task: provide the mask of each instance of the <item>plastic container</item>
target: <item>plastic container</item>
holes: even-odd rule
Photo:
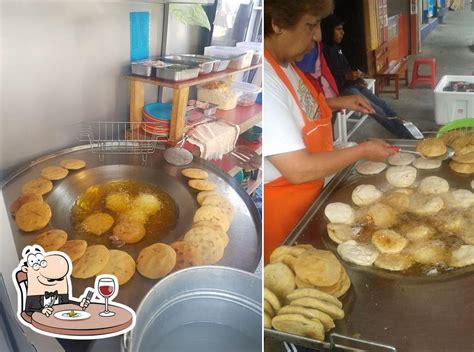
[[[189,100],[187,109],[190,110],[196,110],[200,112],[206,116],[210,116],[215,115],[215,114],[217,110],[217,106],[218,105],[207,102],[201,102],[197,100]]]
[[[218,109],[225,110],[230,110],[234,109],[237,105],[238,100],[242,93],[241,91],[237,91],[232,89],[223,82],[221,86],[217,85],[213,86],[209,84],[197,86],[197,100],[214,104],[218,105]]]
[[[251,65],[254,65],[262,63],[263,51],[263,44],[260,42],[238,42],[236,45],[237,48],[248,49],[253,50],[254,52],[252,60]]]
[[[253,50],[233,47],[223,46],[210,46],[204,48],[204,55],[208,56],[212,56],[223,60],[230,59],[230,62],[228,68],[233,69],[240,69],[245,68],[250,66],[252,62],[254,52]]]
[[[443,91],[443,89],[449,85],[453,81],[463,81],[471,83],[474,83],[474,76],[462,76],[444,75],[437,85],[434,91],[435,95],[435,120],[438,125],[443,125],[451,121],[465,118],[474,117],[474,93],[470,92],[457,92]]]
[[[260,141],[261,140],[262,132],[262,128],[257,126],[253,126],[252,128],[241,134],[241,138],[245,139],[247,141],[252,143],[256,143]]]
[[[258,95],[262,90],[259,86],[252,84],[244,82],[234,81],[231,86],[232,89],[236,91],[242,92],[242,94],[239,98],[237,104],[240,106],[250,106],[255,104]]]

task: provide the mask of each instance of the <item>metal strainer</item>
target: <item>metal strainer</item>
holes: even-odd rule
[[[175,166],[182,166],[190,164],[193,160],[193,154],[187,150],[183,148],[184,143],[186,142],[190,135],[185,135],[185,137],[175,146],[167,149],[164,153],[164,157],[167,162]]]
[[[211,123],[217,121],[216,117],[211,116],[202,121],[195,124],[191,126],[184,136],[182,140],[177,143],[175,147],[171,147],[164,152],[164,157],[167,162],[173,165],[178,166],[182,166],[187,165],[191,163],[193,159],[192,153],[187,150],[183,148],[184,143],[188,140],[194,131],[196,127],[205,124]]]

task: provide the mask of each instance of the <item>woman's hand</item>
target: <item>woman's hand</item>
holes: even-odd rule
[[[304,149],[291,152],[273,155],[267,157],[268,159],[290,183],[299,184],[322,179],[327,176],[332,175],[340,171],[344,168],[360,160],[383,161],[388,157],[397,153],[396,148],[379,139],[374,139],[349,148],[327,152],[321,152],[311,153]]]
[[[350,96],[345,96],[334,98],[326,99],[329,106],[333,111],[338,110],[345,109],[363,113],[364,114],[370,114],[375,112],[370,103],[365,97],[357,95]]]
[[[362,88],[367,88],[368,86],[367,82],[364,79],[360,78],[358,79],[357,79],[355,83],[357,87]]]
[[[380,139],[372,139],[361,144],[361,146],[364,150],[364,155],[365,155],[364,159],[372,161],[385,161],[388,157],[397,153],[397,151],[384,141]]]
[[[356,80],[362,77],[362,72],[358,70],[356,71],[352,71],[345,74],[345,76],[346,80],[350,80],[351,81]]]

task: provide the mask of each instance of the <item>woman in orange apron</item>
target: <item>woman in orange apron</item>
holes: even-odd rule
[[[306,77],[293,62],[301,57],[312,48],[313,43],[320,40],[320,30],[319,23],[322,17],[316,12],[324,10],[324,4],[330,1],[301,0],[297,1],[265,0],[265,46],[264,55],[267,67],[271,67],[298,107],[304,124],[301,132],[305,150],[265,156],[282,175],[282,176],[264,184],[264,256],[267,263],[272,251],[281,244],[318,196],[323,188],[325,177],[330,175],[360,159],[383,160],[394,153],[385,142],[374,140],[340,151],[332,151],[333,138],[331,120],[332,109],[346,108],[367,113],[371,108],[367,101],[357,96],[330,99],[330,107],[322,94],[318,93]],[[289,65],[296,73],[301,83],[307,89],[318,108],[317,117],[307,116],[297,91],[283,68]],[[266,102],[264,100],[264,126],[272,123],[272,117],[265,113]],[[265,135],[263,140],[265,153],[265,141],[272,136]],[[270,70],[265,69],[265,78]],[[278,5],[287,10],[282,12]]]

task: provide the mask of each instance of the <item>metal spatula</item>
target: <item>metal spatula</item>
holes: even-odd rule
[[[389,131],[395,135],[399,138],[420,139],[424,139],[423,133],[411,122],[405,120],[399,117],[387,117],[379,115],[380,114],[373,113],[368,115],[373,117],[376,121]]]
[[[390,146],[389,148],[397,152],[400,152],[414,154],[426,159],[435,160],[441,160],[441,161],[449,159],[454,155],[454,150],[448,147],[446,153],[443,155],[435,157],[428,157],[416,151],[404,149],[401,148],[396,146]]]
[[[423,134],[418,128],[416,125],[409,121],[403,120],[405,119],[398,118],[411,135],[416,139],[424,139],[424,135]]]

